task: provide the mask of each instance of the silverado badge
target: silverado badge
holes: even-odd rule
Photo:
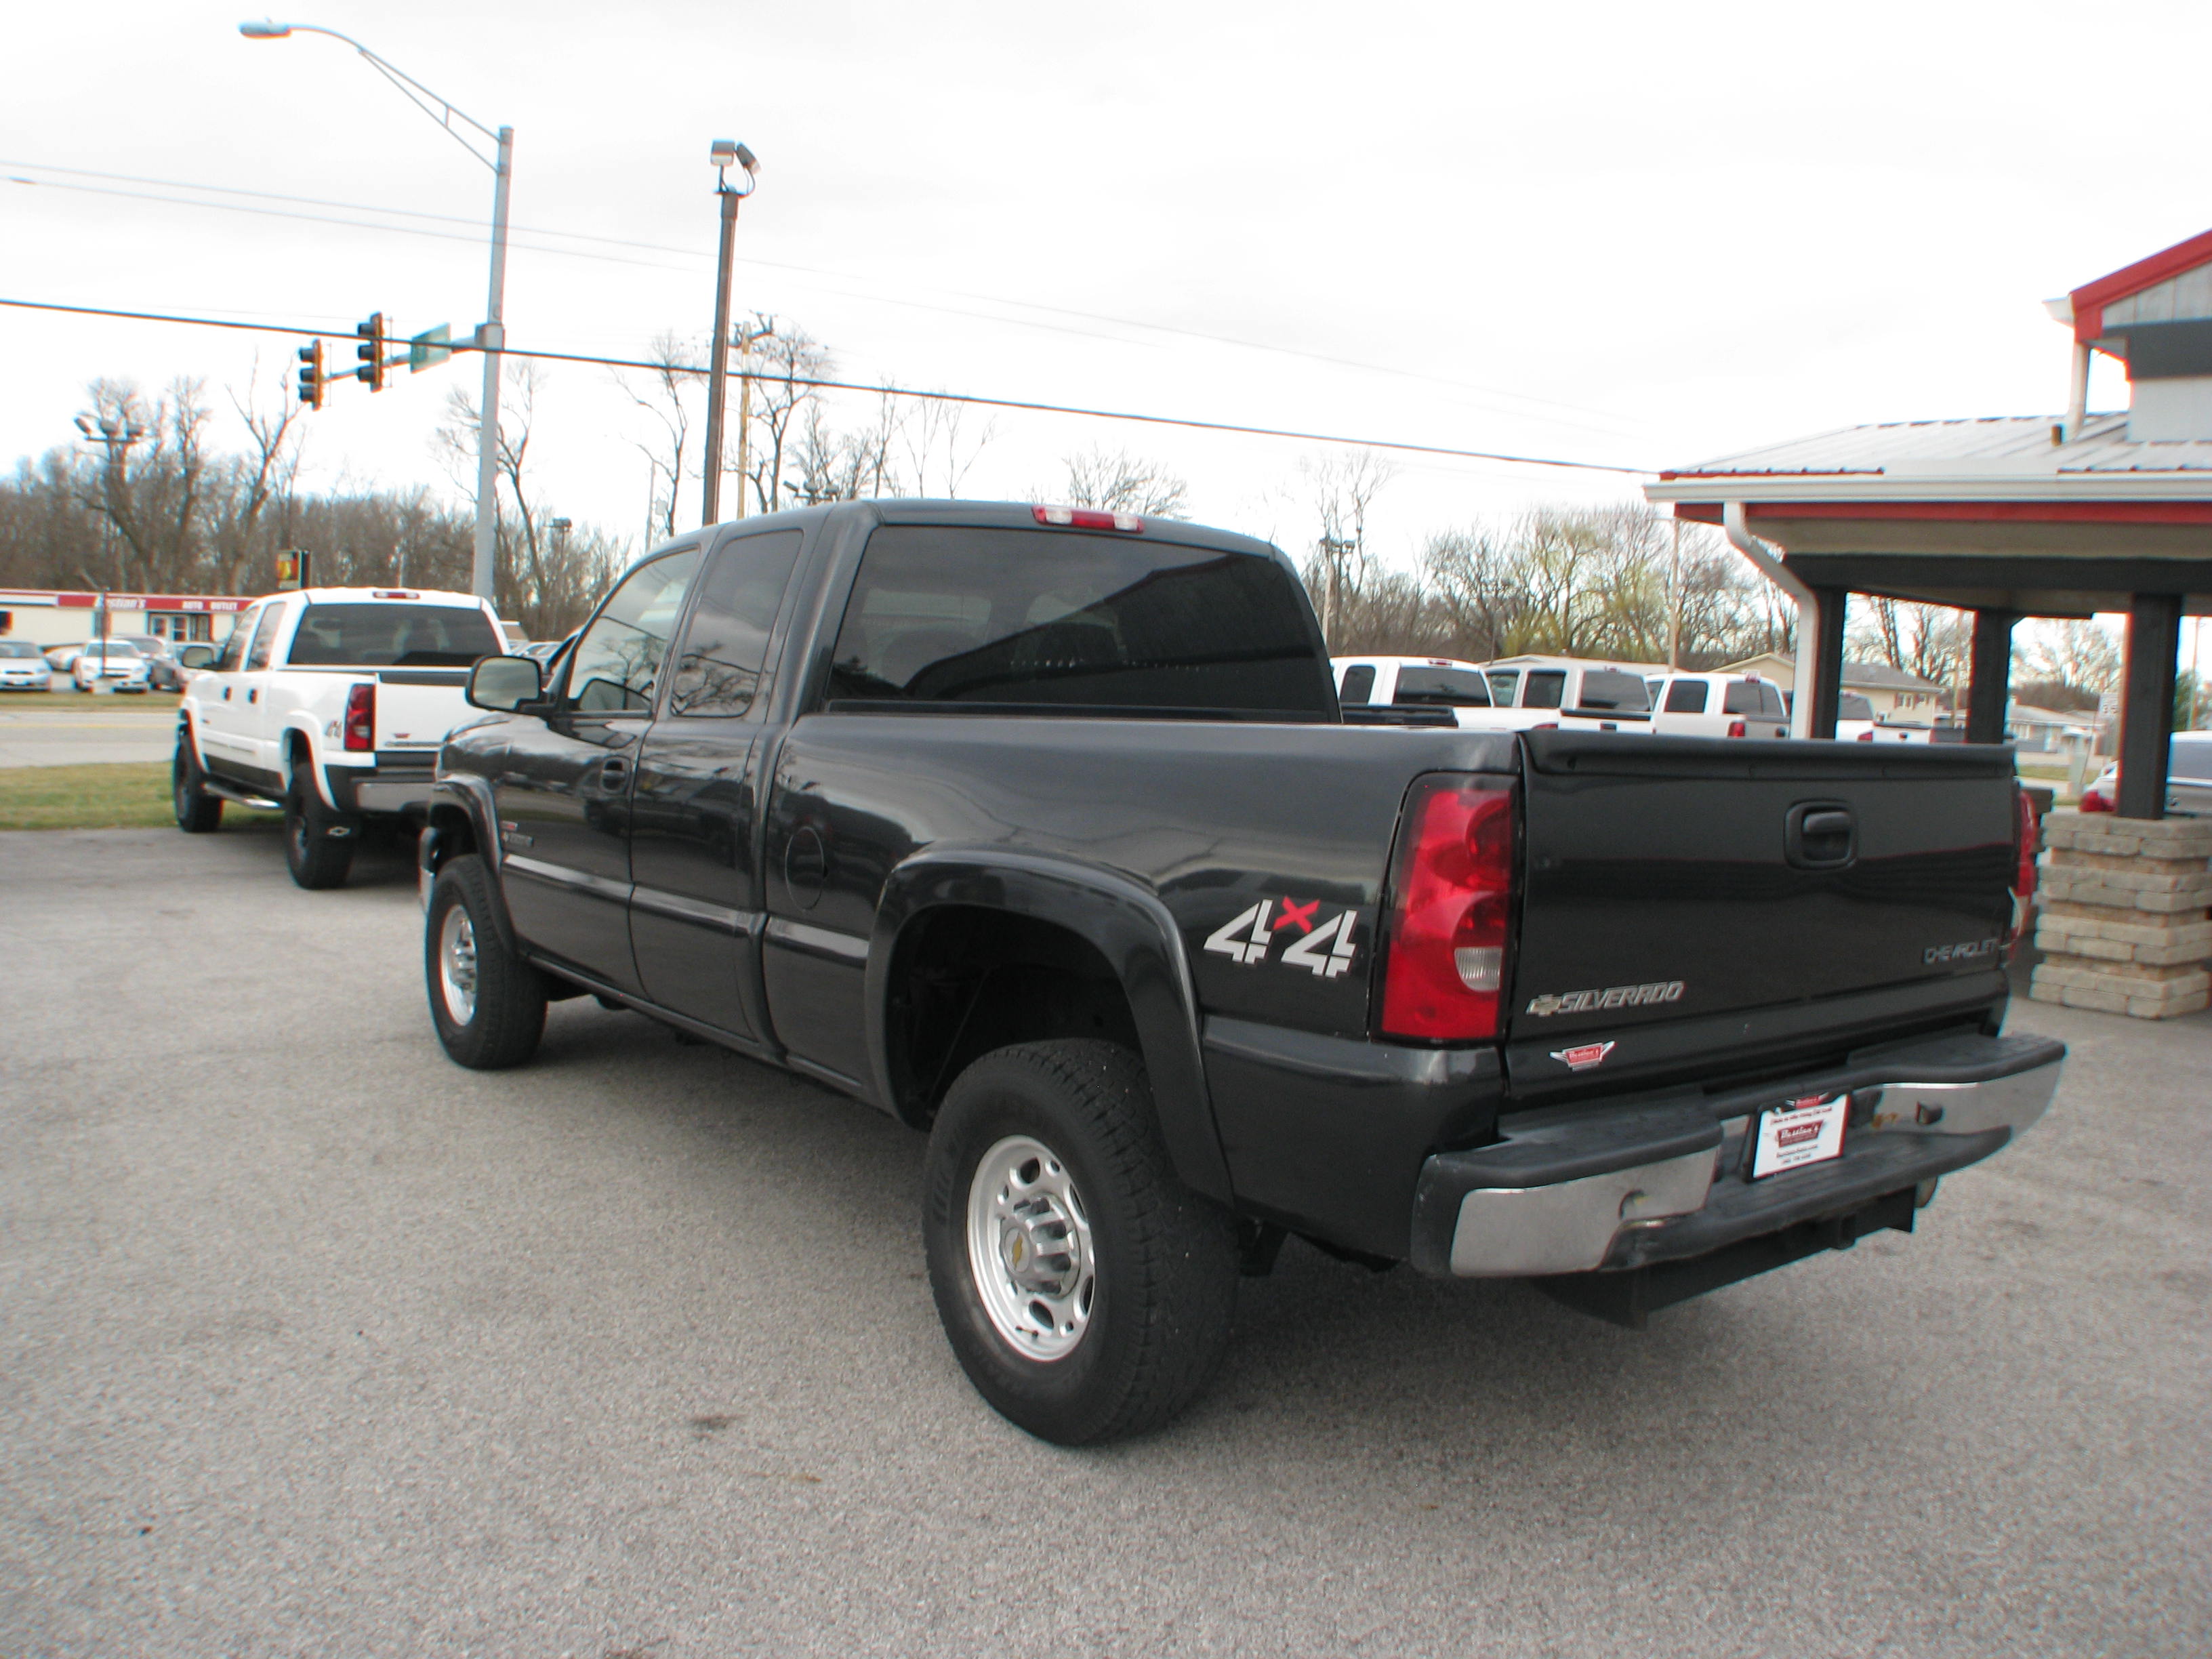
[[[1531,1000],[1525,1011],[1528,1014],[1540,1018],[1559,1014],[1611,1010],[1673,1003],[1681,1000],[1686,989],[1684,981],[1672,981],[1540,995]]]

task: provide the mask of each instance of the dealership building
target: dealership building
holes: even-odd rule
[[[227,637],[236,615],[254,602],[252,597],[158,594],[0,588],[0,637],[33,641],[42,648],[79,642],[101,635],[149,635],[178,641],[215,641]],[[103,600],[107,609],[104,630],[100,614]]]

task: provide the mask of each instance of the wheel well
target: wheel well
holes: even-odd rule
[[[1098,949],[1067,928],[1012,913],[977,907],[946,906],[928,909],[906,930],[895,957],[886,1012],[886,1038],[894,1100],[902,1118],[920,1127],[931,1121],[949,1084],[975,1059],[1011,1043],[1059,1037],[1105,1038],[1142,1051],[1133,1013],[1120,980]]]
[[[449,804],[433,804],[427,816],[428,827],[436,832],[433,872],[452,858],[479,852],[475,824],[470,814],[459,806]]]

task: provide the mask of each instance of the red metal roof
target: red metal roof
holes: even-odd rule
[[[2106,306],[2212,262],[2212,231],[2206,231],[2070,291],[2075,339],[2084,343],[2098,339],[2103,332],[2103,311]]]

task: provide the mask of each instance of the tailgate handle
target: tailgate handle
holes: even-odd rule
[[[1806,869],[1838,869],[1850,865],[1856,859],[1856,821],[1847,805],[1835,802],[1808,802],[1791,806],[1786,820],[1785,855],[1790,865]]]

